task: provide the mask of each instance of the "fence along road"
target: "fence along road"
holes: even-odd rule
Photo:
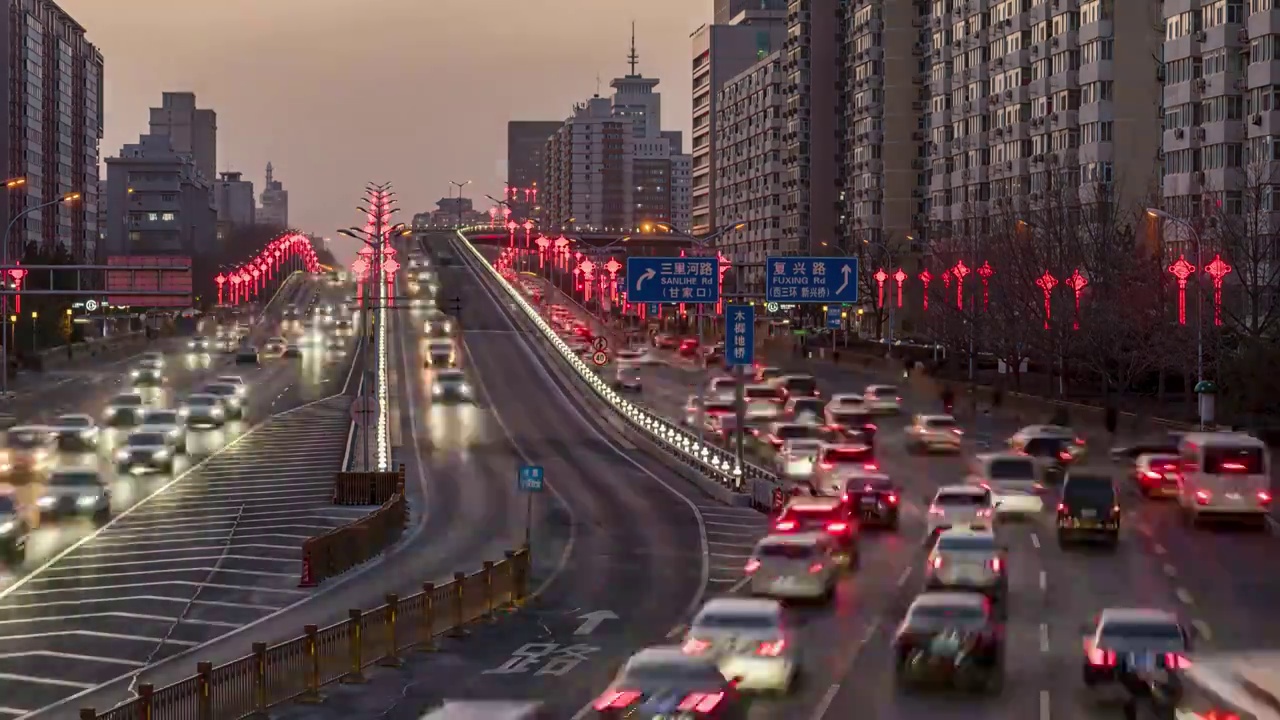
[[[0,604],[0,717],[25,715],[214,639],[306,598],[308,591],[297,589],[301,541],[343,524],[368,509],[336,509],[331,506],[332,481],[346,450],[350,398],[339,396],[290,411],[270,419],[160,495],[124,515],[97,536],[35,574]]]

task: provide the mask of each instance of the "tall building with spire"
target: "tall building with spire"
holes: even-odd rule
[[[282,183],[274,179],[274,167],[269,161],[266,167],[264,188],[261,194],[261,204],[256,213],[257,224],[283,229],[289,227],[288,196],[288,191],[284,189]]]

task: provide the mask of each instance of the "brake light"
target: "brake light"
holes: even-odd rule
[[[1069,461],[1072,457],[1070,453],[1066,451],[1060,451],[1058,454],[1058,458],[1062,461]]]
[[[744,565],[744,572],[747,574],[751,574],[757,571],[761,567],[761,562],[757,559],[751,559]]]
[[[777,657],[781,655],[785,648],[786,644],[784,639],[779,639],[773,642],[762,642],[757,649],[756,654],[761,656],[772,657]]]
[[[1202,490],[1195,493],[1195,499],[1198,504],[1203,505],[1207,505],[1211,499],[1211,493]]]
[[[1161,473],[1153,471],[1147,471],[1143,473],[1147,479],[1154,480],[1162,480],[1163,476]]]
[[[710,649],[711,643],[706,641],[694,638],[689,638],[682,647],[682,653],[693,655],[698,655],[703,653]]]
[[[956,428],[953,428],[952,431],[955,434],[959,436],[963,436],[964,435],[964,431],[960,429]]]
[[[1164,658],[1164,664],[1167,669],[1177,669],[1181,670],[1190,668],[1192,663],[1188,658],[1176,653],[1165,653]]]
[[[1084,438],[1078,437],[1074,439],[1074,443],[1078,446],[1082,447],[1086,445],[1086,442]]]
[[[1247,469],[1244,464],[1235,462],[1225,462],[1221,464],[1221,469],[1236,472],[1245,472]]]
[[[902,401],[902,397],[895,397],[895,401],[899,403],[903,402]]]
[[[634,691],[608,691],[598,698],[593,705],[594,709],[598,711],[603,711],[613,709],[622,709],[628,707],[641,698],[642,693]]]
[[[842,522],[835,522],[827,525],[827,532],[834,534],[840,534],[849,531],[849,524]]]
[[[682,712],[705,713],[712,712],[719,704],[723,699],[725,693],[694,693],[687,696],[678,706],[677,710]]]
[[[841,497],[843,503],[847,503],[850,501],[850,497],[848,493],[843,493]]]
[[[975,516],[980,518],[985,517],[992,517],[992,509],[980,509],[976,511]]]
[[[943,510],[936,506],[930,506],[928,511],[930,515],[936,515],[941,516],[945,514]]]
[[[835,468],[835,464],[831,462],[821,462],[819,466],[822,469],[827,470],[831,470]]]
[[[767,439],[769,443],[778,446],[782,445],[782,440],[774,434],[770,434]]]
[[[1259,491],[1257,494],[1258,501],[1263,504],[1269,504],[1272,500],[1271,494],[1265,491]]]
[[[1104,650],[1095,647],[1090,649],[1088,655],[1088,660],[1091,665],[1099,667],[1114,667],[1116,664],[1116,655],[1114,651]]]
[[[892,494],[887,495],[886,499],[889,505],[896,505],[899,500],[898,495],[890,493]]]
[[[983,482],[984,483],[980,483],[980,487],[985,490],[989,491],[991,490],[991,486],[987,483]]]
[[[989,563],[990,568],[993,572],[997,573],[1001,573],[1003,570],[1003,563],[1000,558],[996,557],[991,559]]]
[[[864,470],[871,471],[878,471],[879,469],[877,464],[873,463],[864,463]]]
[[[781,531],[790,531],[796,529],[797,525],[796,521],[787,520],[778,522],[775,526],[775,529]]]
[[[1067,506],[1063,503],[1059,503],[1057,507],[1057,512],[1064,513],[1068,512]]]
[[[872,423],[867,423],[863,425],[864,430],[874,431],[877,430],[877,426]]]
[[[809,568],[809,572],[812,574],[816,574],[822,571],[824,567],[822,563],[818,562],[814,562]]]
[[[940,569],[943,565],[943,558],[940,556],[935,556],[931,561],[931,566],[935,569]]]

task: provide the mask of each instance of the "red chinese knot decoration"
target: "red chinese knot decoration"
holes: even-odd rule
[[[1043,291],[1045,313],[1044,330],[1050,329],[1051,309],[1051,293],[1058,284],[1058,280],[1047,271],[1034,282]]]
[[[1074,296],[1074,303],[1075,315],[1073,321],[1073,330],[1079,330],[1080,297],[1083,290],[1088,284],[1088,280],[1082,275],[1079,269],[1076,269],[1066,282],[1067,286],[1072,289]]]
[[[957,309],[963,309],[963,279],[972,271],[964,264],[963,260],[959,260],[953,268],[951,268],[951,272],[956,279],[957,301]]]
[[[983,295],[983,308],[984,312],[988,310],[989,302],[989,281],[995,270],[990,265],[988,261],[985,261],[976,271],[981,280]]]
[[[883,309],[884,303],[884,286],[889,278],[889,276],[882,267],[873,275],[873,279],[876,281],[878,290],[878,299],[877,306]]]
[[[605,264],[604,269],[608,272],[610,276],[616,276],[623,266],[615,259],[612,258]]]
[[[942,277],[944,288],[949,290],[951,285],[952,274],[950,270],[943,270]]]
[[[903,307],[903,290],[904,284],[908,277],[904,270],[900,267],[892,276],[897,286],[897,300],[896,304],[899,309]]]
[[[918,276],[922,283],[923,287],[923,310],[927,311],[929,307],[929,300],[928,295],[929,287],[933,279],[932,274],[925,268]]]
[[[1232,272],[1232,267],[1223,261],[1220,255],[1215,255],[1214,259],[1205,267],[1205,271],[1212,279],[1214,290],[1213,300],[1214,304],[1214,323],[1217,327],[1222,325],[1222,286],[1226,275]]]
[[[1167,269],[1176,278],[1178,285],[1178,323],[1186,326],[1186,287],[1188,280],[1197,269],[1182,256]]]

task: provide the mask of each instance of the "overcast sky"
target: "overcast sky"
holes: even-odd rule
[[[605,94],[609,79],[625,74],[631,21],[636,21],[641,74],[662,79],[664,128],[690,132],[691,33],[711,16],[711,0],[104,0],[58,0],[104,53],[106,78],[104,159],[146,131],[147,108],[158,105],[163,91],[195,91],[199,105],[218,111],[218,169],[243,171],[260,192],[267,160],[290,193],[290,224],[326,236],[361,220],[354,207],[366,180],[391,181],[399,194],[405,220],[449,193],[449,180],[476,182],[467,194],[478,201],[502,189],[507,120],[564,119],[574,103],[594,94],[598,74]],[[354,248],[334,248],[352,256]]]

